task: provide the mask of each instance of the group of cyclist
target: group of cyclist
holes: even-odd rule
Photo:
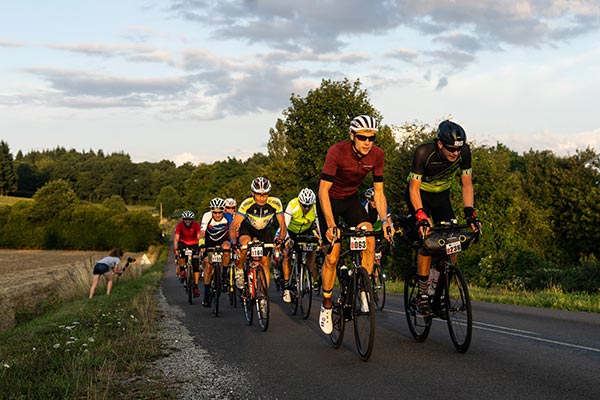
[[[380,125],[372,116],[359,115],[350,122],[349,139],[333,144],[328,150],[320,177],[317,194],[309,188],[303,188],[284,210],[281,199],[271,195],[272,185],[266,177],[258,177],[250,184],[251,194],[241,202],[237,211],[235,199],[214,198],[210,202],[210,211],[204,214],[200,223],[196,222],[192,211],[185,211],[175,231],[174,249],[181,260],[180,250],[187,246],[197,252],[203,246],[220,245],[224,248],[240,248],[239,257],[235,263],[236,286],[241,289],[244,284],[242,268],[247,256],[245,246],[254,238],[265,243],[274,243],[282,252],[283,287],[282,292],[283,302],[291,302],[290,291],[286,284],[290,274],[289,259],[291,245],[297,236],[310,234],[322,240],[325,255],[320,278],[314,250],[307,259],[314,282],[321,281],[323,297],[319,318],[320,329],[326,334],[332,333],[332,294],[340,252],[340,217],[347,226],[371,230],[381,230],[386,240],[390,241],[394,233],[384,189],[384,151],[375,144]],[[409,210],[421,235],[425,238],[433,224],[456,219],[450,200],[450,188],[454,177],[460,173],[465,218],[473,230],[478,231],[478,221],[474,205],[471,158],[471,152],[464,129],[453,121],[445,120],[439,124],[436,138],[417,147],[413,156],[405,197]],[[431,258],[424,250],[419,250],[417,261],[418,289],[418,311],[426,316],[430,312],[427,287]],[[375,258],[375,238],[369,235],[366,248],[362,254],[362,265],[371,275]],[[210,265],[204,255],[203,262],[205,288],[203,305],[209,306],[209,287],[212,273]],[[359,188],[368,174],[372,174],[373,186],[364,193],[364,203],[359,194]],[[270,279],[270,252],[266,252],[260,261],[268,283]],[[193,268],[195,286],[194,295],[198,297],[199,263],[196,259]],[[364,292],[360,294],[363,309],[369,305]],[[225,253],[224,265],[229,265],[229,253]],[[179,261],[176,273],[181,277]],[[280,228],[275,231],[275,220]]]

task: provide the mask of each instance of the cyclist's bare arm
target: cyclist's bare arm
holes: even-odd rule
[[[382,229],[385,237],[389,242],[393,235],[393,228],[390,220],[388,220],[387,212],[388,208],[387,204],[387,200],[384,193],[384,186],[383,182],[374,182],[374,196],[375,202],[379,217],[382,222]],[[388,226],[391,230],[389,233],[387,228]]]
[[[411,203],[414,209],[418,210],[423,208],[423,205],[420,193],[421,180],[417,179],[411,178],[409,182],[409,194]],[[419,229],[422,236],[426,234],[430,227],[420,227]],[[430,218],[428,217],[429,226],[433,226]]]
[[[334,230],[333,228],[337,225],[334,219],[329,195],[329,191],[334,183],[322,180],[320,180],[318,195],[321,207],[327,226],[325,227],[321,227],[324,231],[322,233],[330,243],[334,238],[333,234]]]

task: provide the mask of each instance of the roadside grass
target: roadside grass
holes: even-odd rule
[[[134,398],[159,399],[172,398],[165,383],[157,376],[153,378],[146,365],[161,356],[161,343],[156,331],[157,311],[154,296],[162,278],[163,268],[167,253],[163,252],[154,266],[135,279],[116,281],[110,296],[106,296],[100,289],[91,301],[84,292],[80,299],[58,305],[47,310],[45,314],[6,331],[0,333],[0,397],[10,399],[70,399],[91,398],[95,399]]]
[[[20,201],[27,201],[25,202],[34,201],[30,198],[19,197],[9,196],[0,196],[0,206],[11,206]]]
[[[469,285],[469,292],[473,301],[477,301],[507,304],[574,311],[600,313],[600,293],[590,294],[581,292],[575,293],[566,293],[559,287],[551,287],[541,291],[531,291],[500,288],[482,288]],[[386,281],[386,290],[390,293],[404,294],[404,284],[401,280]]]

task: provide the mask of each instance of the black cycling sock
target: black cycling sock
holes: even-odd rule
[[[204,292],[205,296],[208,296],[210,292],[210,285],[205,284],[204,287]]]

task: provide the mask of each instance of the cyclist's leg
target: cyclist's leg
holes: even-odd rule
[[[244,285],[243,267],[246,261],[247,255],[247,249],[241,249],[239,258],[237,260],[235,267],[235,275],[236,285],[238,289],[242,289]],[[247,235],[239,235],[239,243],[242,247],[246,245],[251,241],[251,237]]]
[[[269,264],[270,260],[270,256],[266,255],[261,258],[261,262],[260,263],[262,267],[265,274],[266,283],[267,289],[269,288],[270,284],[270,266]]]
[[[209,261],[206,252],[203,256],[204,280],[204,294],[203,305],[207,306],[211,305],[209,300],[210,298],[211,282],[212,278],[213,268],[212,264]]]
[[[367,243],[367,247],[362,253],[362,265],[367,271],[369,275],[372,273],[375,257],[375,237],[371,236],[366,237]],[[356,228],[360,228],[364,226],[368,231],[372,230],[372,224],[369,222],[361,222]]]
[[[230,262],[231,257],[231,253],[229,251],[225,251],[223,254],[223,261],[222,265],[224,266],[228,266]],[[226,240],[221,243],[221,247],[226,250],[230,250],[231,248],[230,242]]]

